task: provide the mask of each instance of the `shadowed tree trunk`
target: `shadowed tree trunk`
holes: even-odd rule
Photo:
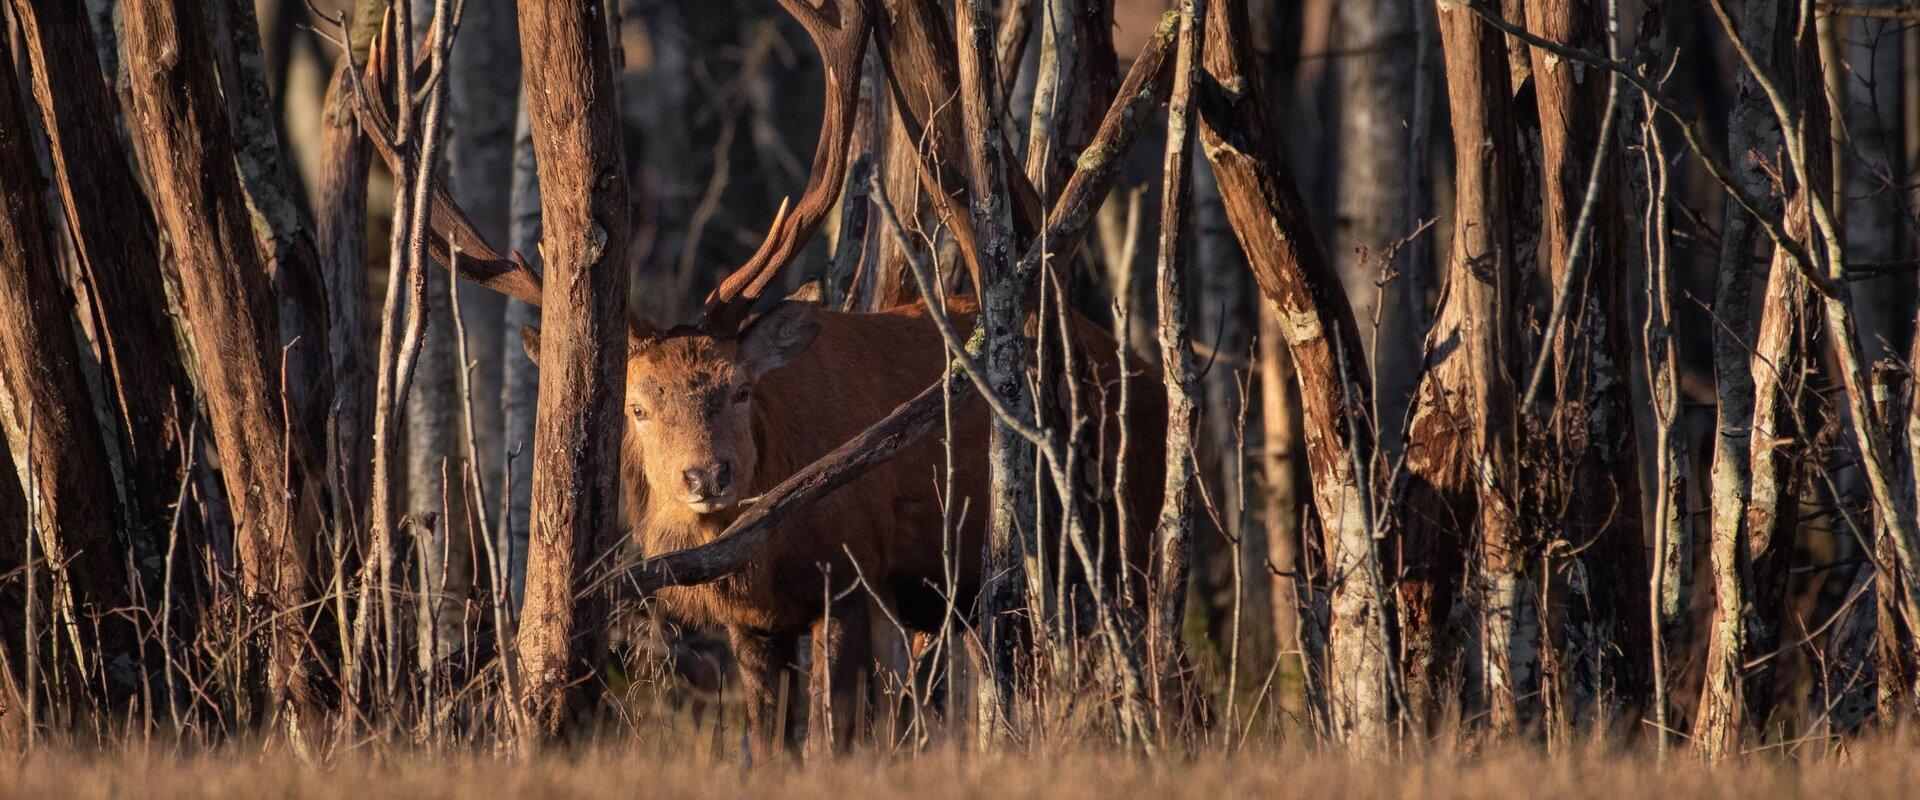
[[[1764,352],[1752,349],[1753,331],[1749,299],[1754,276],[1755,220],[1735,203],[1725,204],[1714,300],[1713,354],[1718,416],[1709,491],[1711,509],[1709,551],[1716,598],[1708,636],[1706,680],[1696,715],[1695,739],[1704,754],[1713,759],[1736,751],[1748,722],[1744,704],[1749,635],[1745,617],[1752,602],[1749,518],[1753,496],[1751,442],[1755,424],[1756,382],[1777,388],[1780,378],[1771,359],[1782,355],[1797,316],[1806,314],[1804,290],[1784,253],[1777,254],[1762,310]],[[1767,165],[1781,160],[1780,132],[1752,74],[1741,69],[1728,125],[1728,151],[1733,157],[1733,179],[1752,196],[1763,198],[1762,214],[1779,214],[1781,200],[1769,188]],[[1779,71],[1781,54],[1791,61],[1791,49],[1780,38],[1789,34],[1792,15],[1779,0],[1749,0],[1741,7],[1740,34],[1757,59]],[[1770,481],[1763,498],[1758,498],[1764,519],[1780,501],[1779,488]],[[1662,602],[1662,618],[1678,615],[1677,599]],[[1772,453],[1773,445],[1763,440],[1761,453]],[[1771,412],[1766,425],[1769,436],[1774,428]]]
[[[618,449],[626,338],[628,190],[621,158],[606,20],[597,0],[529,0],[519,5],[519,20],[529,119],[540,173],[545,274],[542,368],[531,465],[533,479],[526,596],[517,646],[530,719],[538,734],[557,735],[566,717],[566,697],[605,632],[594,593],[577,593],[618,524]]]
[[[41,556],[50,565],[52,622],[74,663],[48,673],[66,677],[77,698],[104,687],[106,707],[116,708],[134,695],[141,678],[138,634],[129,618],[111,612],[124,607],[131,596],[125,545],[117,535],[125,520],[111,481],[106,450],[94,417],[58,269],[50,217],[43,203],[44,191],[11,59],[0,59],[0,320],[0,416],[16,476],[31,504],[27,516]],[[0,535],[19,537],[20,528]]]
[[[1112,35],[1114,22],[1112,0],[1042,0],[1034,22],[1040,28],[1040,54],[1025,161],[1027,177],[1048,204],[1058,195],[1082,150],[1090,143],[1113,96],[1118,70]]]
[[[295,171],[284,155],[260,39],[260,30],[252,0],[216,0],[207,7],[217,50],[231,49],[232,59],[220,59],[220,83],[229,112],[242,184],[253,219],[256,246],[278,301],[279,336],[290,403],[296,421],[309,441],[318,444],[326,441],[327,420],[332,409],[333,391],[326,289],[312,228],[291,179]]]
[[[1410,673],[1424,674],[1430,682],[1442,681],[1440,630],[1462,571],[1457,555],[1472,550],[1477,566],[1469,595],[1478,598],[1485,692],[1493,726],[1504,730],[1519,724],[1519,698],[1534,677],[1532,650],[1517,635],[1526,604],[1528,558],[1512,492],[1518,492],[1512,375],[1516,273],[1510,233],[1513,150],[1508,57],[1505,39],[1454,0],[1438,0],[1438,16],[1450,104],[1456,168],[1452,249],[1447,262],[1445,297],[1430,337],[1433,363],[1420,386],[1407,444],[1406,467],[1412,483],[1406,495],[1403,588],[1410,615],[1404,622]],[[1414,704],[1436,702],[1439,686],[1429,682],[1428,693],[1412,692]]]
[[[986,330],[984,358],[988,379],[1006,407],[1021,415],[1018,424],[1033,425],[1027,370],[1034,357],[1034,342],[1024,331],[1025,288],[1014,280],[1012,213],[1008,198],[1009,163],[1003,135],[989,6],[980,0],[962,0],[955,13],[962,33],[959,82],[966,140],[962,142],[970,200],[971,234],[977,238],[982,309],[979,322]],[[982,589],[993,696],[983,699],[985,734],[996,739],[1011,735],[1022,638],[1020,621],[1029,585],[1025,555],[1035,550],[1035,453],[1007,422],[996,419],[988,449],[990,476],[987,544],[983,574],[990,576]]]
[[[371,150],[355,116],[346,58],[342,57],[329,83],[321,115],[321,163],[318,198],[317,246],[328,299],[329,355],[337,405],[326,460],[334,492],[335,525],[356,537],[370,528],[375,387],[374,325],[367,244],[367,184]],[[349,26],[353,63],[364,65],[384,6],[377,0],[357,0]]]
[[[540,370],[522,348],[520,329],[539,324],[539,310],[523,301],[508,300],[503,335],[503,378],[500,400],[503,411],[503,470],[509,471],[503,485],[506,511],[502,516],[502,543],[511,608],[518,609],[524,595],[532,481],[534,426]],[[518,104],[512,181],[510,238],[512,250],[528,257],[530,266],[540,268],[539,245],[541,238],[541,194],[534,147],[523,98]]]
[[[1532,80],[1540,122],[1542,227],[1548,278],[1555,288],[1572,281],[1568,323],[1546,333],[1556,373],[1551,395],[1559,400],[1545,435],[1557,444],[1571,480],[1549,504],[1567,509],[1555,535],[1566,553],[1579,553],[1554,563],[1548,608],[1561,609],[1552,640],[1563,643],[1564,681],[1574,722],[1592,722],[1603,704],[1618,699],[1633,707],[1647,694],[1642,657],[1649,645],[1645,593],[1607,591],[1604,587],[1645,585],[1647,576],[1641,516],[1640,480],[1627,366],[1631,361],[1627,330],[1629,272],[1624,268],[1617,150],[1600,137],[1614,135],[1608,97],[1610,75],[1530,47]],[[1608,52],[1605,0],[1527,0],[1526,23],[1533,33],[1551,41],[1593,52]],[[1575,233],[1584,212],[1588,229]],[[1575,264],[1575,235],[1581,239]]]
[[[304,715],[318,701],[310,681],[305,616],[300,603],[311,592],[308,571],[313,536],[320,525],[318,488],[309,480],[310,446],[302,430],[283,415],[278,328],[272,290],[252,244],[249,214],[236,169],[232,134],[214,82],[204,20],[197,4],[172,0],[127,0],[125,53],[133,86],[133,130],[144,142],[160,227],[168,236],[180,277],[182,305],[234,518],[242,584],[270,649],[268,706]]]
[[[1429,268],[1419,257],[1427,253],[1426,247],[1408,247],[1396,255],[1391,248],[1413,232],[1417,221],[1408,210],[1424,207],[1425,187],[1424,167],[1412,165],[1418,57],[1416,17],[1422,4],[1405,0],[1349,0],[1336,4],[1339,48],[1352,54],[1337,61],[1339,74],[1338,139],[1337,217],[1333,222],[1332,252],[1336,258],[1362,261],[1357,251],[1364,247],[1369,256],[1357,270],[1349,270],[1348,295],[1355,299],[1361,316],[1379,319],[1378,352],[1371,353],[1379,381],[1373,406],[1380,411],[1379,429],[1384,440],[1395,441],[1399,438],[1406,403],[1419,372],[1421,326],[1415,323],[1424,316],[1424,299],[1416,291],[1425,284],[1413,274]],[[1396,277],[1381,286],[1381,260],[1392,254]]]
[[[130,504],[129,535],[141,560],[160,556],[173,520],[175,499],[186,474],[188,435],[194,416],[192,388],[182,364],[164,290],[160,247],[152,212],[118,138],[118,101],[94,54],[96,40],[82,11],[68,0],[13,0],[14,16],[32,63],[32,84],[49,147],[54,174],[78,264],[77,284],[116,421]],[[184,543],[199,541],[196,514],[183,512],[178,533]],[[157,577],[160,569],[143,564],[142,569]]]
[[[1329,589],[1327,695],[1334,737],[1362,749],[1382,749],[1388,744],[1391,701],[1397,687],[1387,635],[1390,612],[1374,538],[1369,465],[1374,443],[1361,400],[1371,391],[1358,331],[1337,275],[1315,235],[1269,119],[1252,57],[1244,5],[1220,1],[1209,6],[1203,61],[1207,76],[1201,88],[1201,144],[1213,169],[1227,213],[1263,295],[1274,306],[1293,358],[1302,397],[1307,460],[1326,553]]]
[[[487,242],[509,242],[515,135],[519,97],[518,30],[512,0],[469,0],[450,58],[450,112],[447,152],[452,194]],[[503,410],[499,402],[503,378],[503,358],[510,347],[504,320],[507,297],[487,291],[460,291],[460,307],[472,369],[473,412],[478,441],[471,443],[479,461],[474,466],[490,490],[501,486]],[[471,498],[472,503],[494,502],[491,498]],[[456,507],[455,514],[467,515],[468,510]]]

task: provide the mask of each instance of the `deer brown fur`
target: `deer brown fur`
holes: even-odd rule
[[[628,361],[626,431],[622,458],[624,505],[633,543],[648,555],[696,547],[717,538],[738,516],[743,504],[858,434],[939,376],[947,361],[941,338],[923,305],[907,305],[874,314],[845,314],[789,300],[753,320],[734,338],[686,328],[633,344]],[[798,645],[812,636],[816,679],[832,683],[834,739],[843,739],[853,720],[853,700],[875,665],[867,642],[873,602],[883,603],[911,632],[932,633],[941,628],[950,593],[959,614],[968,614],[980,584],[987,486],[985,450],[990,418],[981,403],[959,404],[951,428],[953,498],[941,503],[947,464],[943,441],[927,438],[785,521],[745,569],[711,584],[660,589],[659,610],[678,621],[728,632],[757,739],[773,737],[783,721],[799,721]],[[1107,540],[1103,552],[1128,555],[1125,580],[1137,580],[1144,553],[1145,530],[1158,510],[1164,401],[1157,374],[1130,364],[1128,519],[1135,521],[1120,548],[1100,521],[1086,528]],[[1082,420],[1102,420],[1109,475],[1117,441],[1118,372],[1112,337],[1076,314],[1073,325]],[[955,301],[949,313],[963,330],[976,313],[971,301]],[[1102,513],[1092,518],[1109,523],[1117,515]],[[1042,531],[1043,544],[1059,531]]]

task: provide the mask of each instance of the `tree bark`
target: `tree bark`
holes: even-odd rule
[[[291,179],[295,171],[283,154],[278,119],[270,92],[254,4],[251,0],[218,0],[208,9],[216,23],[211,32],[223,39],[216,47],[229,46],[234,50],[231,62],[221,60],[220,84],[229,112],[243,188],[252,216],[256,245],[278,301],[278,326],[287,388],[296,423],[310,443],[324,443],[333,402],[333,390],[326,288],[312,229]]]
[[[539,323],[539,309],[520,300],[508,300],[503,336],[503,377],[500,400],[503,411],[503,462],[506,473],[502,539],[510,607],[518,611],[524,596],[531,500],[534,430],[540,371],[521,345],[521,328]],[[539,245],[542,236],[540,179],[536,167],[536,157],[523,96],[518,102],[512,182],[510,238],[512,251],[525,254],[531,267],[540,268]]]
[[[1371,391],[1357,327],[1336,273],[1315,235],[1268,117],[1252,59],[1244,5],[1221,1],[1209,7],[1203,62],[1209,78],[1202,91],[1201,143],[1216,176],[1228,216],[1264,296],[1275,308],[1296,366],[1314,505],[1320,517],[1330,576],[1330,616],[1328,622],[1327,692],[1334,737],[1361,749],[1383,749],[1387,743],[1395,681],[1387,635],[1390,612],[1375,544],[1369,473],[1373,442],[1361,402]]]
[[[1106,108],[1110,105],[1118,75],[1117,59],[1112,38],[1114,22],[1113,0],[1043,0],[1038,21],[1041,27],[1040,54],[1026,156],[1026,175],[1049,206],[1073,170],[1075,159],[1093,139]]]
[[[596,652],[604,628],[597,622],[601,605],[592,593],[575,596],[618,524],[618,449],[626,338],[628,191],[620,150],[608,33],[598,0],[534,0],[520,4],[518,17],[530,123],[542,187],[542,250],[547,265],[543,304],[544,342],[532,464],[531,528],[525,606],[517,643],[532,732],[548,736],[559,733],[566,718],[566,695]]]
[[[1019,424],[1033,424],[1027,370],[1034,357],[1034,342],[1025,331],[1026,288],[1017,282],[1008,179],[1011,171],[1003,132],[990,6],[980,0],[962,0],[955,11],[961,33],[959,98],[964,120],[962,148],[965,158],[972,233],[976,238],[982,297],[980,321],[986,332],[984,359],[989,381],[1005,406],[1020,414]],[[982,590],[994,696],[985,700],[987,733],[996,738],[1011,735],[1022,638],[1020,619],[1029,587],[1025,555],[1036,551],[1035,511],[1036,461],[1032,446],[1003,420],[995,419],[988,451],[990,479],[987,544],[983,574],[991,576]]]
[[[1160,648],[1154,663],[1160,672],[1162,691],[1178,687],[1178,662],[1193,546],[1194,514],[1192,491],[1195,480],[1194,450],[1197,430],[1194,397],[1197,387],[1189,332],[1186,272],[1191,231],[1193,126],[1197,115],[1192,93],[1198,75],[1207,0],[1184,0],[1180,5],[1180,36],[1169,103],[1167,142],[1161,170],[1163,182],[1156,276],[1159,340],[1167,407],[1163,500],[1156,528],[1157,570],[1152,647]],[[1180,693],[1159,700],[1163,721]]]
[[[82,296],[119,433],[120,459],[125,466],[131,540],[142,562],[163,552],[181,482],[187,479],[187,437],[194,420],[193,391],[183,366],[166,300],[159,243],[152,210],[117,137],[119,104],[94,55],[96,44],[84,12],[66,0],[13,0],[14,15],[32,65],[33,90],[48,141],[54,173],[78,263],[78,293]],[[183,511],[179,533],[185,543],[200,541],[195,514]],[[159,568],[143,562],[143,570],[157,577]]]
[[[1437,0],[1456,157],[1453,240],[1446,273],[1446,296],[1428,341],[1435,343],[1434,360],[1419,389],[1407,445],[1406,468],[1413,484],[1407,495],[1405,552],[1418,569],[1407,569],[1404,595],[1416,610],[1405,625],[1409,653],[1430,659],[1408,667],[1438,681],[1435,639],[1458,575],[1452,554],[1473,548],[1479,565],[1470,594],[1479,597],[1485,697],[1494,727],[1509,730],[1520,722],[1519,698],[1533,677],[1534,658],[1517,633],[1528,584],[1524,579],[1528,558],[1511,492],[1518,491],[1512,375],[1516,274],[1510,227],[1514,157],[1507,47],[1502,34],[1483,24],[1457,0]],[[1414,704],[1435,700],[1414,693]]]
[[[374,325],[367,237],[367,188],[371,151],[354,113],[347,59],[343,57],[330,80],[321,115],[321,167],[319,176],[316,245],[326,288],[330,363],[336,404],[326,459],[334,492],[335,525],[357,536],[370,529],[375,387]],[[358,0],[349,32],[354,64],[365,64],[374,28],[362,21],[381,12],[376,0]]]
[[[1736,203],[1726,202],[1716,276],[1712,346],[1717,406],[1717,422],[1709,488],[1711,569],[1714,580],[1715,606],[1709,625],[1706,682],[1696,716],[1695,739],[1705,755],[1712,759],[1735,751],[1744,732],[1745,659],[1748,638],[1743,614],[1751,600],[1750,565],[1746,560],[1747,522],[1752,494],[1751,448],[1756,392],[1754,365],[1759,362],[1770,384],[1777,385],[1772,363],[1758,361],[1749,340],[1754,336],[1749,301],[1754,275],[1755,220]],[[1763,199],[1762,214],[1779,214],[1780,200],[1769,188],[1766,165],[1783,160],[1779,129],[1751,72],[1741,71],[1728,122],[1728,152],[1733,156],[1733,178],[1751,196]],[[1740,34],[1757,59],[1778,69],[1779,54],[1791,54],[1780,42],[1790,17],[1778,0],[1749,0],[1741,6]],[[1805,310],[1792,305],[1788,283],[1795,278],[1781,274],[1780,266],[1792,269],[1784,254],[1777,254],[1763,305],[1763,329],[1772,348],[1767,357],[1777,356],[1792,316]],[[1676,620],[1685,607],[1678,595],[1661,601],[1662,620]],[[1780,502],[1774,487],[1762,501],[1769,506]]]
[[[1634,707],[1647,694],[1644,660],[1629,654],[1648,652],[1648,622],[1645,593],[1605,591],[1604,586],[1646,586],[1645,539],[1639,514],[1622,512],[1642,507],[1629,376],[1622,370],[1632,359],[1627,332],[1629,274],[1624,268],[1618,157],[1601,137],[1612,135],[1608,86],[1612,76],[1531,47],[1531,73],[1540,123],[1542,220],[1548,275],[1554,287],[1577,279],[1579,310],[1564,329],[1547,331],[1557,374],[1554,388],[1558,403],[1547,433],[1573,469],[1550,505],[1567,509],[1556,536],[1579,563],[1556,568],[1585,574],[1552,582],[1550,608],[1567,608],[1555,637],[1565,639],[1572,721],[1592,721],[1612,694]],[[1533,33],[1550,41],[1595,52],[1609,51],[1605,3],[1600,0],[1527,0],[1526,23]],[[1576,233],[1583,211],[1588,219],[1575,264]]]
[[[172,0],[127,0],[125,52],[133,86],[134,134],[144,141],[159,224],[170,240],[178,269],[189,340],[198,358],[200,381],[237,529],[234,536],[243,588],[271,646],[269,704],[302,715],[318,703],[308,664],[304,599],[311,593],[308,570],[313,537],[320,526],[319,491],[309,477],[310,443],[283,411],[277,316],[268,279],[253,247],[248,212],[235,164],[233,137],[214,82],[204,20],[197,4]]]
[[[517,112],[520,82],[517,23],[510,0],[469,0],[450,58],[450,126],[447,147],[451,192],[484,239],[493,242],[509,242]],[[474,465],[489,486],[497,486],[502,467],[504,411],[499,403],[507,351],[517,349],[518,332],[503,324],[507,298],[489,291],[460,291],[462,321],[469,333],[467,344],[472,361],[473,411],[480,441],[471,443],[480,463]],[[486,498],[473,498],[473,502],[489,502]]]
[[[131,601],[126,549],[117,535],[125,519],[112,484],[105,445],[94,417],[58,269],[50,217],[43,203],[44,191],[11,59],[0,59],[0,288],[0,376],[0,415],[15,473],[30,504],[27,516],[52,578],[52,621],[76,662],[52,673],[66,676],[82,694],[103,686],[105,707],[115,710],[135,695],[142,675],[138,634],[130,619],[116,612]]]
[[[1333,222],[1331,252],[1359,263],[1360,269],[1348,270],[1347,295],[1379,321],[1378,352],[1370,352],[1379,380],[1373,402],[1383,440],[1398,441],[1406,405],[1418,376],[1424,300],[1415,274],[1430,268],[1421,258],[1426,248],[1408,247],[1396,253],[1395,244],[1414,233],[1426,196],[1424,167],[1413,166],[1412,138],[1422,135],[1414,112],[1419,70],[1416,19],[1421,3],[1402,0],[1350,0],[1336,4],[1338,47],[1353,54],[1339,60],[1338,145],[1337,215]],[[1381,266],[1390,266],[1396,275],[1381,285]]]

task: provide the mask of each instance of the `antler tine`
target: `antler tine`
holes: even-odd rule
[[[841,189],[848,166],[848,152],[857,103],[859,74],[870,26],[865,0],[826,0],[818,8],[808,0],[778,0],[807,33],[821,55],[825,82],[825,108],[808,184],[797,202],[783,205],[754,256],[727,277],[708,298],[699,326],[719,334],[736,330],[754,302],[766,288],[792,262],[831,209]]]
[[[435,174],[430,187],[431,198],[427,248],[431,257],[463,279],[537,307],[543,303],[542,276],[516,251],[504,256],[487,241],[449,192],[442,178]],[[369,58],[363,78],[349,63],[349,75],[355,76],[356,90],[352,92],[354,112],[368,138],[392,170],[399,172],[402,163],[394,140],[394,126],[388,115],[381,67],[387,60],[378,53],[391,45],[390,27],[377,39],[376,54]],[[658,338],[660,332],[640,314],[629,311],[628,320],[629,334],[641,342]],[[431,48],[431,36],[420,46]],[[352,58],[350,50],[344,57]]]

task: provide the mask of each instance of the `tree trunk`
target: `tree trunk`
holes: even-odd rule
[[[1036,77],[1026,158],[1028,180],[1039,190],[1042,200],[1050,205],[1073,170],[1076,159],[1092,139],[1111,100],[1119,71],[1111,33],[1114,25],[1112,0],[1042,0],[1037,20],[1041,28],[1039,68]]]
[[[469,0],[450,58],[450,126],[447,155],[452,195],[483,237],[490,242],[509,242],[516,124],[520,82],[517,24],[511,0]],[[471,443],[478,456],[477,470],[489,486],[496,486],[501,472],[503,410],[496,400],[501,394],[504,352],[517,349],[518,332],[506,329],[504,315],[508,297],[485,291],[460,291],[461,319],[468,332],[467,350],[472,361],[473,410],[479,441]]]
[[[333,488],[335,525],[355,539],[370,528],[375,388],[374,326],[367,237],[367,187],[371,150],[354,114],[346,58],[342,58],[329,83],[321,116],[321,167],[319,176],[317,244],[328,300],[329,355],[337,405],[326,456]],[[362,22],[384,9],[376,0],[358,0],[351,30],[354,63],[365,65],[374,27]]]
[[[120,155],[118,102],[93,53],[96,41],[85,15],[68,0],[13,0],[14,16],[33,67],[33,88],[48,141],[54,173],[79,267],[76,293],[82,297],[116,423],[130,506],[130,537],[140,560],[159,557],[174,519],[174,501],[187,474],[188,432],[194,420],[193,393],[177,347],[178,341],[166,302],[159,243],[151,209],[129,162]],[[182,512],[179,533],[184,542],[199,542],[197,519],[191,512]],[[143,570],[156,577],[160,570],[143,563]]]
[[[988,379],[1006,407],[1019,414],[1019,424],[1033,425],[1027,370],[1034,357],[1034,342],[1025,331],[1025,288],[1014,281],[1012,214],[1008,198],[1009,163],[1005,157],[1001,110],[997,98],[991,15],[985,2],[971,0],[959,4],[955,14],[962,27],[959,86],[965,137],[963,143],[971,210],[971,233],[976,237],[982,292],[980,323],[987,330],[984,358]],[[1021,625],[1028,579],[1025,554],[1035,552],[1035,456],[1032,446],[1003,420],[995,419],[988,451],[990,486],[984,575],[992,576],[982,589],[993,694],[985,698],[987,734],[997,739],[1011,734],[1022,638]]]
[[[1555,288],[1575,279],[1579,309],[1562,329],[1546,331],[1557,374],[1552,393],[1559,400],[1546,434],[1572,468],[1568,483],[1555,483],[1550,506],[1565,509],[1565,518],[1552,534],[1572,556],[1554,568],[1549,609],[1566,609],[1553,638],[1565,641],[1566,681],[1572,722],[1599,720],[1603,705],[1617,698],[1634,707],[1646,694],[1645,660],[1629,655],[1648,651],[1648,622],[1645,593],[1606,591],[1605,586],[1646,586],[1645,544],[1640,515],[1640,481],[1629,379],[1624,369],[1632,357],[1627,334],[1629,272],[1624,270],[1618,156],[1604,136],[1613,136],[1608,75],[1531,47],[1531,73],[1540,121],[1542,225],[1548,276]],[[1594,52],[1609,51],[1605,3],[1600,0],[1528,0],[1525,22],[1534,34],[1554,42]],[[1576,229],[1584,211],[1588,226],[1575,254]]]
[[[278,300],[279,342],[291,409],[308,442],[324,444],[333,403],[333,390],[326,288],[312,229],[291,181],[294,170],[284,157],[260,39],[260,31],[252,0],[218,0],[209,7],[217,48],[232,47],[234,58],[221,61],[220,83],[229,112],[243,188],[253,217],[256,247]]]
[[[532,463],[531,528],[525,606],[517,643],[530,720],[537,735],[557,735],[566,719],[566,695],[599,650],[601,604],[592,592],[578,593],[618,524],[618,446],[626,345],[628,194],[619,141],[608,34],[598,0],[532,0],[519,4],[521,47],[530,122],[542,186],[542,252],[546,260],[541,374]]]
[[[524,350],[521,339],[521,328],[539,324],[539,309],[519,300],[508,300],[502,345],[503,377],[500,400],[503,411],[504,514],[501,533],[510,607],[518,611],[524,597],[531,499],[534,432],[540,370]],[[524,97],[518,101],[511,197],[510,249],[523,254],[533,268],[540,268],[539,245],[542,236],[540,178],[536,168],[535,152]]]
[[[1198,72],[1207,0],[1184,0],[1180,6],[1180,37],[1169,109],[1167,141],[1161,174],[1163,182],[1156,277],[1159,340],[1167,407],[1163,501],[1156,526],[1155,549],[1159,554],[1154,611],[1155,629],[1149,645],[1160,649],[1155,660],[1163,692],[1173,688],[1174,693],[1159,700],[1164,727],[1168,712],[1177,707],[1180,643],[1188,588],[1194,524],[1193,487],[1196,480],[1194,457],[1197,428],[1194,398],[1197,388],[1189,330],[1186,271],[1189,253],[1193,180],[1192,129],[1197,114],[1192,95]]]
[[[1517,634],[1526,603],[1528,554],[1511,492],[1518,491],[1512,375],[1516,277],[1510,235],[1513,146],[1507,47],[1503,37],[1454,0],[1438,0],[1438,19],[1446,67],[1456,164],[1453,241],[1446,274],[1446,296],[1429,341],[1444,343],[1419,389],[1407,446],[1407,470],[1414,485],[1407,496],[1405,550],[1425,574],[1408,569],[1409,604],[1427,609],[1405,625],[1409,653],[1426,655],[1432,662],[1408,665],[1437,680],[1436,627],[1447,618],[1445,602],[1459,575],[1448,553],[1473,548],[1479,565],[1470,594],[1479,598],[1485,698],[1494,728],[1508,730],[1520,723],[1520,699],[1533,678],[1533,654]],[[1419,554],[1434,554],[1434,563],[1421,563]],[[1433,701],[1416,695],[1411,702]]]
[[[113,611],[126,607],[132,597],[126,550],[117,535],[125,519],[112,483],[108,460],[81,369],[81,357],[61,285],[50,217],[43,203],[44,191],[11,59],[0,59],[0,318],[8,321],[0,327],[0,415],[15,473],[29,500],[28,519],[52,578],[52,620],[75,664],[50,672],[75,682],[76,697],[104,687],[106,708],[116,709],[135,695],[142,676],[138,634],[131,620]],[[19,529],[0,535],[19,536]]]
[[[1746,723],[1743,704],[1747,634],[1743,615],[1752,595],[1749,583],[1750,565],[1745,559],[1752,480],[1750,465],[1756,391],[1754,365],[1759,363],[1770,384],[1778,385],[1772,362],[1759,362],[1750,342],[1753,336],[1749,298],[1754,276],[1755,219],[1736,203],[1726,202],[1716,276],[1712,346],[1717,406],[1717,421],[1709,489],[1711,571],[1714,579],[1715,609],[1709,625],[1706,680],[1695,722],[1696,743],[1712,759],[1736,751]],[[1728,124],[1728,152],[1734,156],[1733,179],[1751,196],[1763,199],[1762,214],[1778,215],[1781,201],[1770,188],[1766,165],[1782,160],[1780,132],[1751,72],[1741,70]],[[1781,41],[1788,17],[1778,0],[1749,0],[1741,7],[1740,34],[1759,62],[1778,68],[1779,54],[1788,54]],[[1777,254],[1762,313],[1775,356],[1791,316],[1805,311],[1786,305],[1790,276],[1781,275],[1781,267],[1792,269],[1784,254]],[[1678,592],[1659,603],[1663,628],[1676,623],[1685,607]],[[1769,504],[1779,502],[1774,488],[1764,500]]]
[[[1264,296],[1276,309],[1295,364],[1301,393],[1308,464],[1328,560],[1330,607],[1328,624],[1327,693],[1334,736],[1360,749],[1385,749],[1390,732],[1389,715],[1396,686],[1387,636],[1390,612],[1375,544],[1369,472],[1373,443],[1360,398],[1369,397],[1370,383],[1355,322],[1336,274],[1314,233],[1267,113],[1252,59],[1244,5],[1222,1],[1209,7],[1203,62],[1211,82],[1203,94],[1201,140],[1219,186],[1227,214]]]
[[[1374,403],[1383,440],[1397,441],[1419,368],[1424,298],[1414,274],[1429,268],[1420,257],[1426,248],[1408,247],[1396,253],[1395,245],[1415,232],[1424,204],[1426,171],[1413,165],[1412,138],[1421,134],[1414,111],[1420,66],[1417,21],[1421,3],[1402,0],[1349,0],[1337,3],[1338,47],[1353,54],[1338,60],[1339,81],[1337,215],[1333,225],[1331,252],[1358,263],[1346,284],[1362,315],[1379,320],[1378,352],[1371,352],[1378,381]],[[1398,275],[1380,285],[1382,266],[1389,266]]]
[[[319,701],[310,682],[304,600],[312,591],[308,571],[313,536],[320,526],[317,486],[310,479],[310,443],[283,413],[277,316],[271,287],[254,249],[228,121],[214,83],[204,21],[197,4],[172,0],[127,0],[125,53],[133,85],[134,133],[143,140],[161,229],[168,236],[180,276],[182,305],[237,530],[234,537],[243,587],[271,645],[269,704],[303,715]]]

